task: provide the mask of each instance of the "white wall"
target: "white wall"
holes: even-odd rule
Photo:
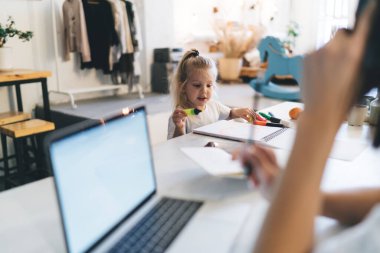
[[[0,19],[2,23],[6,21],[7,16],[11,15],[14,19],[16,23],[16,28],[23,30],[32,30],[34,33],[34,37],[31,42],[27,42],[23,43],[16,39],[10,39],[6,45],[13,48],[13,66],[17,68],[32,69],[51,69],[52,58],[48,56],[51,47],[44,38],[45,36],[46,30],[51,30],[50,23],[41,15],[35,15],[35,13],[49,13],[49,6],[43,1],[36,2],[28,1],[18,1],[2,0],[0,3]],[[22,87],[23,102],[25,109],[29,111],[34,106],[35,102],[41,100],[42,95],[40,89],[37,89],[33,84],[29,84]],[[8,88],[0,88],[0,110],[1,112],[9,110]],[[55,84],[49,78],[49,87]],[[41,19],[45,21],[41,23]]]
[[[153,61],[153,49],[157,48],[161,48],[174,47],[175,43],[174,38],[174,31],[173,2],[177,0],[140,0],[143,1],[144,29],[145,40],[144,41],[145,63],[145,72],[146,82],[150,84],[150,74],[151,64]]]
[[[320,1],[331,1],[329,0],[306,1],[304,0],[291,0],[290,16],[292,20],[296,21],[300,26],[300,35],[296,41],[296,53],[305,53],[310,51],[316,49],[317,45],[318,27],[320,11]],[[349,25],[352,25],[354,21],[354,16],[358,1],[359,0],[346,0],[348,5]]]
[[[308,52],[315,49],[317,36],[317,28],[318,6],[318,1],[291,0],[290,11],[290,15],[291,19],[295,21],[299,24],[300,28],[300,36],[296,40],[295,53],[303,53]]]
[[[16,28],[23,30],[30,30],[34,32],[34,36],[30,42],[23,43],[16,39],[12,39],[5,45],[13,47],[13,64],[14,68],[49,70],[52,71],[52,77],[48,79],[48,84],[49,90],[64,90],[73,88],[99,86],[103,84],[111,84],[109,75],[103,75],[102,71],[93,69],[89,70],[80,70],[78,56],[73,53],[70,61],[63,61],[63,52],[62,41],[63,43],[62,6],[64,0],[0,0],[0,19],[3,23],[10,14],[16,22]],[[31,111],[35,104],[42,101],[42,95],[39,86],[31,84],[23,86],[22,91],[24,107],[24,111]],[[9,111],[8,88],[0,88],[0,112]],[[141,82],[146,91],[150,88],[147,82],[145,65],[145,52],[142,52],[141,62],[142,70],[142,75]],[[142,20],[143,4],[142,0],[136,0],[136,6]],[[56,101],[61,101],[64,97],[52,94],[50,97],[52,102]],[[56,17],[56,26],[53,30],[53,17],[52,6]],[[80,97],[85,98],[99,96],[99,94],[91,94]],[[54,32],[56,32],[57,43],[55,47],[54,38]],[[124,93],[127,87],[123,87]],[[142,26],[145,23],[141,20]],[[144,30],[142,34],[144,38]]]
[[[175,41],[177,45],[182,45],[189,41],[196,40],[210,41],[216,38],[213,28],[214,17],[213,12],[213,7],[218,7],[219,11],[219,17],[226,21],[231,21],[244,22],[248,24],[263,24],[267,29],[267,33],[277,35],[282,37],[285,36],[286,26],[289,22],[289,16],[290,0],[263,0],[263,6],[256,5],[256,10],[249,10],[249,7],[256,3],[258,0],[237,0],[233,1],[227,0],[214,0],[210,1],[198,0],[173,0],[174,18],[174,25]],[[269,21],[270,16],[274,17],[274,21]],[[261,13],[257,12],[260,8]]]
[[[14,47],[14,66],[18,68],[40,69],[52,71],[53,77],[48,80],[49,90],[66,89],[80,87],[87,87],[110,83],[109,76],[102,75],[101,71],[89,70],[79,70],[79,63],[77,57],[72,57],[71,61],[65,63],[62,59],[62,19],[61,8],[64,0],[0,0],[0,20],[4,20],[7,15],[13,16],[19,29],[33,31],[35,35],[31,42],[23,43],[14,38],[7,45]],[[199,33],[200,37],[212,31],[209,16],[212,6],[223,1],[231,4],[230,0],[135,0],[136,6],[138,10],[143,38],[143,49],[141,53],[142,81],[146,91],[150,89],[150,65],[152,61],[154,48],[183,46],[183,35],[191,33]],[[281,36],[285,36],[286,26],[291,19],[297,21],[301,27],[301,35],[297,41],[296,52],[302,53],[315,48],[317,16],[317,4],[320,0],[315,1],[295,0],[272,0],[276,3],[277,11],[275,18],[269,28],[269,33]],[[36,103],[41,101],[41,92],[39,87],[34,85],[26,85],[22,90],[25,109],[30,111]],[[0,112],[7,111],[9,107],[8,94],[7,88],[0,88]],[[58,51],[55,51],[53,34],[51,5],[53,1],[56,18],[57,47]],[[52,101],[61,97],[52,96]],[[354,2],[358,0],[349,0]]]

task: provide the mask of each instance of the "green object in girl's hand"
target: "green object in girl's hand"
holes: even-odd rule
[[[203,111],[196,108],[191,108],[189,109],[184,109],[185,113],[189,116],[190,115],[197,115],[201,112]]]

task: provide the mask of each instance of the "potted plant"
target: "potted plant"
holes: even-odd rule
[[[285,49],[290,53],[288,54],[292,54],[295,48],[296,39],[300,34],[300,27],[298,23],[294,21],[292,21],[288,24],[287,29],[287,36],[285,40],[283,42]]]
[[[9,16],[5,25],[0,23],[0,70],[4,71],[12,69],[12,49],[9,47],[4,47],[4,46],[10,37],[11,38],[17,36],[20,40],[24,41],[28,41],[33,37],[33,33],[30,31],[26,31],[24,32],[19,30],[14,27],[15,26],[15,22],[11,16]]]
[[[236,80],[239,78],[242,65],[242,58],[246,53],[256,47],[264,31],[263,27],[252,24],[244,24],[243,22],[229,21],[228,22],[221,18],[215,20],[214,25],[214,30],[217,36],[220,51],[223,53],[224,57],[218,60],[219,73],[222,80]],[[212,12],[216,15],[219,11],[216,7]]]

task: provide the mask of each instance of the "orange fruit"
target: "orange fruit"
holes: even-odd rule
[[[301,112],[302,112],[302,109],[298,107],[296,107],[292,108],[289,112],[289,115],[291,119],[295,120],[299,118],[297,117],[299,117]]]

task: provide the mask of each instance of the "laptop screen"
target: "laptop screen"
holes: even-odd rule
[[[119,223],[129,214],[155,192],[156,187],[145,110],[141,109],[127,116],[121,116],[104,123],[63,137],[52,142],[49,149],[51,164],[55,179],[65,231],[67,245],[69,252],[82,252],[87,250]]]

